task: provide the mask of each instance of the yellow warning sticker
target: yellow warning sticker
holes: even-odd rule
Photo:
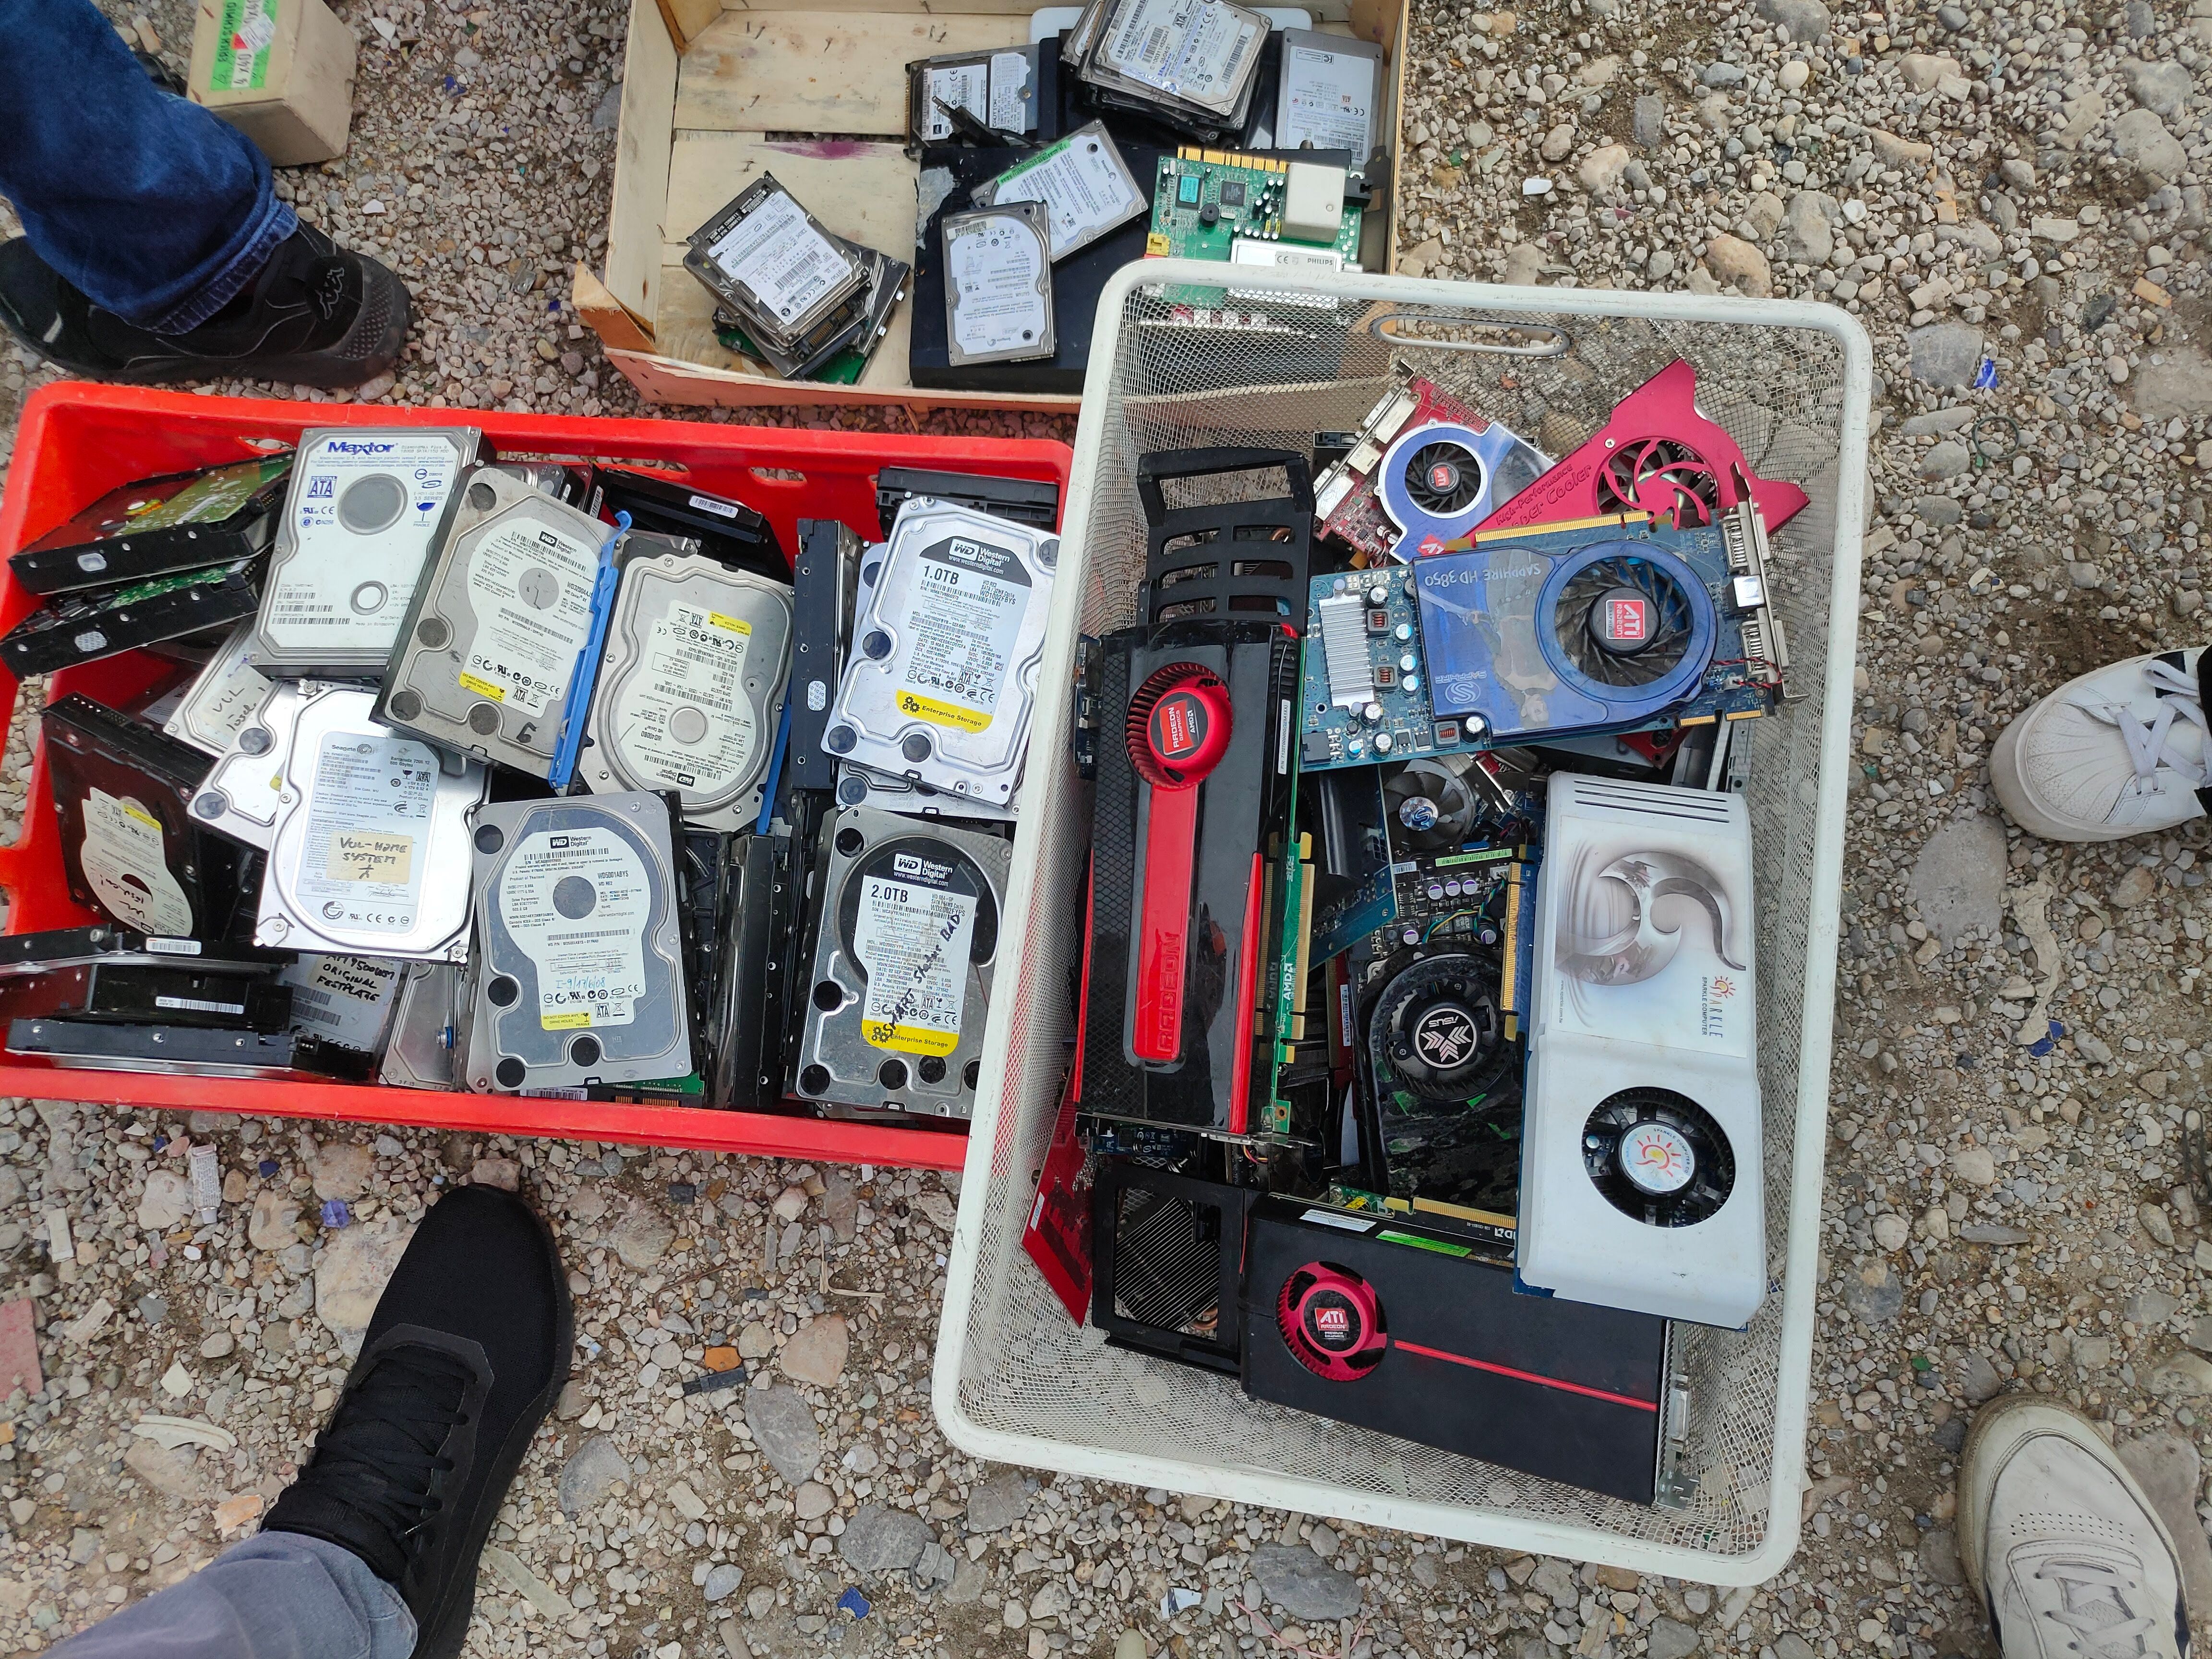
[[[589,1009],[580,1009],[572,1012],[541,1014],[541,1028],[549,1030],[580,1029],[588,1028],[592,1023],[592,1016]]]
[[[133,800],[127,798],[119,798],[118,803],[122,811],[147,828],[159,832],[162,829],[159,820]]]
[[[716,627],[744,635],[750,635],[753,630],[750,622],[710,611],[708,614],[710,623]]]
[[[942,1031],[925,1027],[876,1021],[863,1021],[862,1032],[866,1042],[877,1048],[927,1056],[943,1056],[951,1054],[958,1045],[959,1035],[957,1031]]]
[[[981,732],[992,723],[992,714],[920,696],[911,691],[901,690],[897,705],[903,714],[933,723],[970,732]]]
[[[459,684],[463,690],[495,702],[505,702],[507,696],[506,689],[464,671],[459,676]]]

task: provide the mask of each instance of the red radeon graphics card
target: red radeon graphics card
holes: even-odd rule
[[[1695,407],[1696,371],[1686,360],[1678,359],[1619,404],[1603,428],[1535,478],[1475,527],[1480,532],[1564,523],[1627,511],[1645,511],[1679,527],[1709,525],[1747,498],[1755,503],[1769,532],[1778,530],[1808,504],[1808,495],[1793,483],[1755,477],[1740,447],[1723,427],[1702,416]]]
[[[1297,698],[1297,636],[1279,623],[1198,618],[1123,629],[1102,641],[1097,706],[1099,738],[1080,1045],[1080,1109],[1086,1114],[1243,1136],[1270,1075],[1255,1057],[1268,1039],[1258,1028],[1262,935],[1269,904],[1265,849],[1280,836],[1290,799],[1290,750],[1283,723]]]

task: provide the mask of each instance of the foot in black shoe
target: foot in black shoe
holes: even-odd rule
[[[574,1325],[565,1275],[547,1225],[524,1201],[497,1188],[471,1185],[450,1193],[424,1217],[380,1300],[342,1397],[297,1481],[276,1499],[263,1529],[305,1534],[351,1550],[400,1590],[418,1623],[415,1659],[450,1659],[460,1650],[471,1615],[478,1557],[517,1468],[568,1376]]]
[[[0,321],[22,344],[76,375],[137,384],[237,377],[331,389],[355,387],[390,370],[398,360],[411,317],[411,300],[404,285],[380,262],[341,247],[317,229],[304,226],[276,248],[252,283],[210,320],[187,332],[161,336],[135,326],[94,305],[40,258],[25,238],[0,243]]]

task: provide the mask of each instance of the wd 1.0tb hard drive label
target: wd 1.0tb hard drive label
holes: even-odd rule
[[[975,733],[987,730],[994,716],[1027,608],[1030,579],[1020,559],[1011,551],[957,536],[926,549],[919,556],[920,573],[905,623],[908,646],[898,689],[898,708],[908,716]]]
[[[761,737],[751,700],[741,685],[754,631],[750,621],[679,602],[652,623],[645,643],[643,670],[628,678],[611,723],[621,750],[623,769],[641,787],[654,783],[714,798],[732,787],[750,767]]]
[[[870,1046],[923,1055],[949,1055],[960,1043],[963,997],[978,900],[972,896],[948,890],[952,866],[902,852],[893,860],[899,878],[866,875],[854,933],[854,950],[868,975],[861,1034]]]
[[[295,556],[277,564],[262,632],[269,643],[282,649],[388,649],[396,626],[411,598],[434,534],[444,514],[460,458],[451,437],[326,438],[310,448],[294,487]]]
[[[374,739],[344,732],[325,737],[317,757],[310,816],[297,884],[297,898],[310,916],[379,933],[402,933],[412,927],[425,874],[417,854],[428,828],[439,775],[438,758],[426,744],[406,738]]]
[[[116,921],[147,933],[190,935],[196,930],[188,897],[167,864],[164,833],[159,821],[137,802],[91,787],[83,805],[84,836],[80,855],[85,880]]]
[[[535,831],[523,841],[504,866],[498,895],[501,926],[535,965],[540,1027],[547,1030],[593,1029],[631,1024],[647,987],[644,942],[653,907],[653,889],[643,861],[629,842],[609,830],[580,827],[561,832]]]
[[[463,690],[534,715],[544,714],[566,696],[569,678],[590,631],[592,596],[599,563],[599,549],[540,521],[524,520],[499,528],[483,540],[472,553],[468,583],[479,627],[459,678]]]

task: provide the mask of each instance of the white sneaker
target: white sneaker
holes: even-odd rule
[[[1965,1447],[1960,1479],[1958,1543],[1966,1583],[1983,1598],[2005,1659],[2183,1659],[2189,1644],[2175,1545],[2141,1489],[2086,1417],[2039,1395],[2015,1395],[1981,1408]]]
[[[2073,679],[2020,714],[1999,738],[1990,761],[1992,784],[2005,811],[2023,830],[2045,839],[2079,842],[2107,841],[2167,829],[2205,814],[2198,792],[2207,785],[2207,726],[2197,671],[2201,650],[2192,649],[2128,659]]]

